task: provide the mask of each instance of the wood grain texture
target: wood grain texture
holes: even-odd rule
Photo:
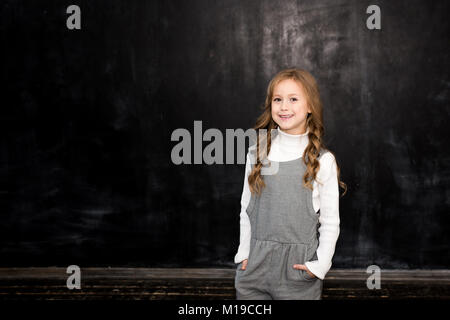
[[[194,268],[190,269],[138,268],[83,268],[81,278],[81,290],[69,290],[66,286],[67,275],[64,268],[0,268],[0,300],[133,300],[169,300],[178,299],[231,300],[235,299],[234,277],[235,269],[216,269]],[[323,299],[450,299],[450,270],[390,270],[382,271],[381,280],[381,288],[377,290],[369,290],[366,286],[367,274],[362,270],[331,270],[324,281]]]

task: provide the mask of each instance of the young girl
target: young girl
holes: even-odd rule
[[[339,184],[346,190],[346,184],[339,181],[340,171],[333,153],[325,148],[322,139],[323,131],[322,106],[316,81],[309,72],[299,69],[287,69],[278,73],[269,83],[263,114],[258,118],[254,129],[267,129],[265,139],[257,139],[257,143],[248,149],[243,192],[241,200],[240,227],[240,244],[234,262],[239,263],[235,277],[236,299],[322,299],[323,278],[331,267],[336,244],[339,234]],[[277,171],[273,174],[262,174],[262,169],[268,164],[276,164]]]

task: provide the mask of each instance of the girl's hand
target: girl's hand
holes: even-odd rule
[[[295,264],[293,265],[294,269],[303,270],[307,272],[308,274],[309,275],[314,278],[317,277],[312,273],[311,273],[307,267],[305,266],[307,265],[299,264]]]
[[[245,259],[245,261],[244,259],[242,265],[241,270],[245,270],[247,266],[248,260],[249,259]]]

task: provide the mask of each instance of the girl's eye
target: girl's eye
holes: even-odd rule
[[[298,99],[296,98],[291,98],[292,103],[293,102],[298,101]],[[274,98],[273,102],[274,101],[276,101],[277,102],[281,100],[280,98]]]

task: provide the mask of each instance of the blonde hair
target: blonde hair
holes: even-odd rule
[[[262,160],[267,156],[270,151],[272,136],[271,132],[277,128],[277,124],[272,118],[271,104],[273,96],[273,92],[276,85],[283,80],[290,79],[294,80],[302,87],[305,94],[307,102],[312,112],[307,114],[306,127],[309,132],[308,134],[309,142],[304,151],[303,157],[303,161],[306,166],[306,171],[303,177],[303,186],[313,190],[312,181],[315,179],[320,167],[318,158],[320,149],[325,149],[329,152],[333,153],[326,148],[322,140],[324,132],[322,106],[318,86],[313,76],[304,69],[291,68],[280,71],[270,82],[267,89],[267,94],[263,108],[263,112],[257,119],[254,129],[259,133],[259,129],[265,129],[266,135],[262,134],[257,134],[256,152],[256,162],[248,178],[250,192],[260,194],[265,185],[261,176]],[[342,196],[346,194],[347,190],[346,184],[340,180],[340,168],[335,157],[337,168],[337,176],[339,185],[345,190]]]

